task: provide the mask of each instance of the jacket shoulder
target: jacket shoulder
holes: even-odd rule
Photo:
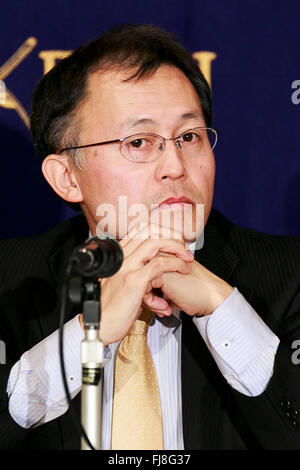
[[[85,219],[81,214],[65,221],[41,234],[27,237],[18,237],[6,239],[0,241],[0,257],[1,261],[0,274],[2,289],[4,284],[11,286],[30,273],[34,275],[42,272],[51,254],[57,250],[58,248],[69,240],[74,242],[75,245],[83,240],[88,233],[88,227]]]
[[[211,215],[212,223],[217,225],[223,236],[228,242],[234,245],[241,250],[245,247],[248,252],[250,247],[252,246],[259,250],[263,249],[268,246],[267,252],[271,254],[278,249],[285,250],[300,254],[300,237],[288,235],[278,235],[270,234],[236,224],[215,209],[213,209]]]
[[[239,260],[237,272],[240,277],[248,282],[251,277],[251,283],[260,287],[264,280],[270,280],[274,286],[280,286],[280,291],[283,291],[288,285],[295,291],[299,289],[300,283],[300,238],[295,236],[267,234],[259,231],[237,225],[232,222],[216,210],[212,211],[212,221],[218,232],[222,237],[226,244]]]

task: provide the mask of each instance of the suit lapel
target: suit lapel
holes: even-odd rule
[[[75,247],[83,242],[88,237],[88,227],[83,217],[76,217],[67,221],[63,227],[65,228],[59,232],[49,252],[49,255],[45,263],[46,271],[43,277],[43,281],[39,283],[39,287],[35,291],[35,307],[38,314],[39,324],[44,338],[59,328],[61,289],[64,278],[67,265],[71,254]],[[77,313],[67,308],[66,315],[66,322]]]
[[[203,248],[195,252],[195,259],[201,264],[218,276],[228,282],[230,279],[233,272],[237,267],[239,262],[239,258],[228,242],[233,224],[219,213],[213,210],[212,211],[205,228]]]
[[[206,345],[194,324],[191,317],[183,313],[182,342],[182,399],[184,439],[185,449],[212,449],[217,448],[217,434],[218,418],[221,405],[220,391],[224,388],[225,383]],[[239,264],[239,258],[229,244],[228,241],[232,224],[220,214],[213,210],[205,227],[203,248],[195,252],[195,259],[212,272],[229,283],[233,273]]]

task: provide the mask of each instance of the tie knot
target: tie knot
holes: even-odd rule
[[[129,333],[129,335],[147,335],[149,326],[154,316],[154,313],[149,310],[144,308],[140,316],[135,322],[132,327]]]

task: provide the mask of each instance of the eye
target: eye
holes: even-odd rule
[[[131,136],[124,140],[122,144],[122,150],[124,157],[132,161],[139,162],[147,162],[152,160],[155,155],[155,150],[157,147],[158,137],[153,134],[136,134]]]
[[[128,141],[127,144],[128,145],[130,150],[136,150],[134,149],[141,150],[149,150],[153,147],[154,143],[149,137],[145,138],[146,137],[141,137],[139,138],[138,138]]]
[[[199,135],[194,132],[189,132],[182,134],[182,141],[185,142],[197,142],[199,139]]]
[[[144,143],[144,139],[138,139],[134,140],[130,142],[129,143],[130,146],[134,148],[140,148],[146,143]]]

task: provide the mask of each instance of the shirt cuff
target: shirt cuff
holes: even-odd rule
[[[56,418],[62,414],[68,409],[68,405],[63,384],[60,364],[59,343],[59,331],[57,330],[45,339],[23,354],[19,361],[14,365],[10,373],[7,388],[9,399],[9,411],[14,420],[21,426],[27,428],[41,424]],[[64,361],[69,392],[72,398],[80,391],[82,385],[81,342],[85,336],[79,322],[78,315],[64,325]],[[110,350],[106,346],[104,353],[107,362],[110,358]]]
[[[253,396],[258,395],[264,391],[272,375],[275,355],[279,344],[279,338],[274,334],[240,293],[236,287],[220,306],[210,315],[203,317],[194,317],[193,321],[207,345],[219,368],[229,384],[242,393]]]

